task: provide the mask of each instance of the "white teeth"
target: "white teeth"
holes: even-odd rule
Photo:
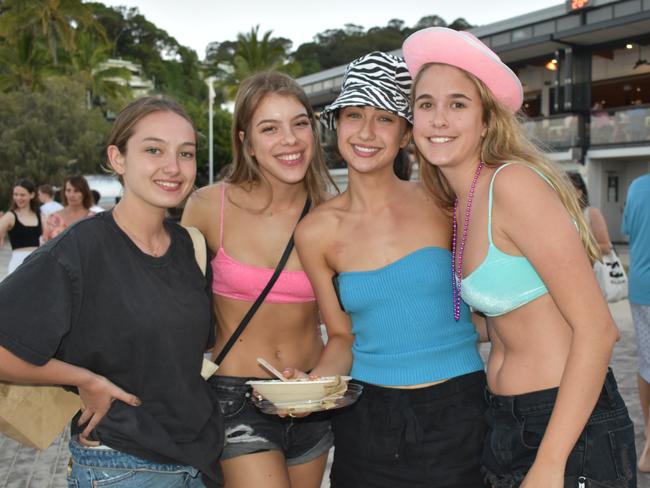
[[[179,184],[181,183],[176,182],[156,181],[156,185],[157,184],[164,187],[171,188],[176,188],[181,185]]]
[[[277,156],[278,158],[279,159],[287,161],[292,161],[297,160],[301,157],[301,153],[296,153],[292,154],[285,154]]]
[[[429,138],[429,140],[434,143],[445,143],[450,141],[454,138],[448,137],[433,137]]]
[[[378,151],[378,149],[376,148],[371,148],[362,146],[354,145],[355,150],[356,150],[363,153],[373,153]]]

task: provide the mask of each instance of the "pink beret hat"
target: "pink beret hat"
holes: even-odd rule
[[[523,91],[521,83],[511,69],[502,62],[498,56],[476,37],[468,32],[441,27],[433,27],[420,30],[410,35],[404,42],[402,49],[402,53],[408,69],[414,79],[422,66],[429,63],[436,63],[447,64],[467,71],[482,81],[489,89],[497,100],[512,112],[516,112],[521,107],[523,100]]]

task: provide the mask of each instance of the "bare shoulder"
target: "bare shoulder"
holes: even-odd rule
[[[13,212],[8,211],[1,217],[0,218],[0,226],[1,226],[7,229],[11,229],[15,224],[15,216]]]
[[[181,222],[185,226],[190,226],[199,228],[204,234],[214,220],[218,224],[217,220],[213,216],[219,214],[220,210],[220,198],[222,183],[216,183],[196,190],[190,195],[185,205]]]
[[[212,209],[215,203],[220,204],[220,196],[223,183],[221,182],[199,188],[191,193],[188,199],[188,204],[199,207],[206,205],[210,206]]]
[[[326,240],[328,235],[331,235],[340,220],[340,205],[341,195],[337,195],[331,197],[316,207],[307,214],[298,225],[295,232],[296,240],[299,244],[302,242],[312,244],[312,245]]]
[[[550,183],[538,172],[525,164],[511,164],[500,169],[494,180],[493,189],[493,194],[495,203],[499,202],[507,204],[522,205],[531,202],[533,203],[548,199],[557,199],[558,197]]]

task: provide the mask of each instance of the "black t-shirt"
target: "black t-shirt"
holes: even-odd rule
[[[156,258],[143,253],[116,224],[110,211],[79,222],[31,254],[20,268],[0,283],[0,345],[31,364],[42,365],[52,358],[83,367],[104,376],[128,392],[138,396],[143,403],[137,408],[116,400],[95,430],[95,438],[115,449],[156,462],[187,464],[195,467],[213,480],[221,481],[218,459],[223,445],[223,419],[214,394],[200,374],[204,350],[214,343],[214,326],[211,302],[210,278],[203,275],[196,262],[191,237],[182,227],[170,222],[164,222],[172,240],[169,249],[163,256]],[[81,431],[73,420],[73,433]]]

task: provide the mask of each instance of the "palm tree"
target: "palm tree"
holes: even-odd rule
[[[105,37],[104,29],[94,18],[89,8],[81,3],[81,0],[5,0],[2,7],[7,9],[0,18],[0,35],[8,39],[12,35],[29,30],[43,39],[47,47],[54,66],[58,65],[58,51],[62,47],[68,51],[73,51],[76,46],[75,39],[77,31],[81,29]]]
[[[230,69],[226,69],[227,74],[223,82],[226,98],[233,98],[241,81],[254,74],[263,71],[273,69],[286,72],[296,76],[300,70],[299,65],[288,61],[288,51],[291,46],[291,41],[281,38],[271,38],[272,31],[265,32],[260,40],[259,35],[259,24],[245,34],[239,33],[237,39],[237,45]]]
[[[126,83],[131,74],[126,68],[106,67],[102,64],[108,59],[112,49],[112,45],[88,33],[83,32],[77,35],[76,48],[71,57],[71,64],[85,86],[86,92],[86,108],[91,109],[94,101],[98,98],[107,98],[114,99],[128,97],[130,91]]]
[[[26,88],[33,91],[44,87],[46,78],[54,72],[47,55],[47,51],[39,42],[31,32],[23,32],[12,43],[6,42],[0,46],[0,91],[9,91],[21,88]]]

